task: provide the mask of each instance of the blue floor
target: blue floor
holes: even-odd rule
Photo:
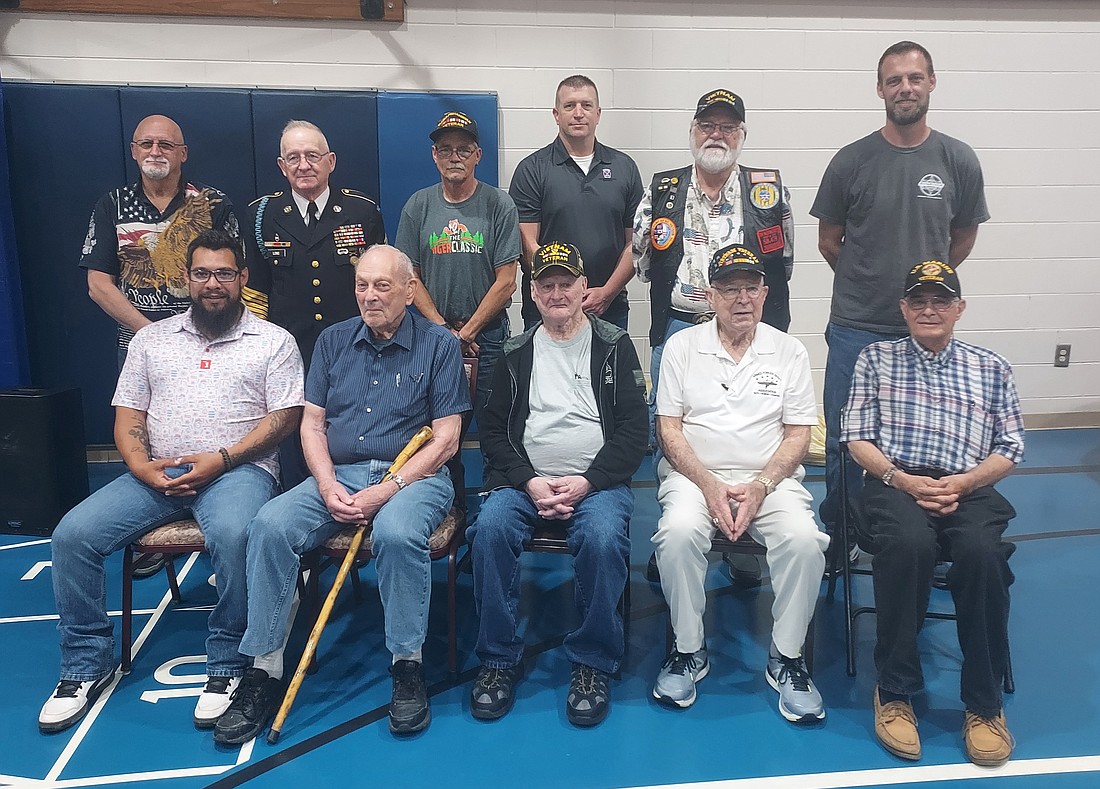
[[[734,591],[717,561],[712,566],[706,626],[713,667],[693,708],[673,712],[657,706],[650,698],[651,684],[663,657],[667,614],[659,589],[645,582],[644,571],[658,509],[648,460],[636,476],[628,656],[607,722],[592,730],[576,730],[565,720],[564,699],[570,666],[558,646],[575,619],[569,559],[543,555],[525,557],[522,600],[529,666],[513,711],[497,723],[476,722],[469,713],[468,692],[476,668],[472,653],[476,624],[469,574],[459,579],[460,678],[446,676],[445,566],[437,561],[427,659],[434,722],[424,734],[399,742],[389,733],[384,713],[390,690],[379,603],[370,567],[363,571],[364,601],[343,592],[319,649],[319,671],[305,680],[278,746],[263,741],[223,750],[190,724],[191,712],[202,681],[205,619],[215,595],[205,554],[180,562],[183,604],[170,604],[163,574],[135,585],[135,633],[143,635],[133,668],[80,727],[45,737],[35,727],[36,712],[56,681],[58,654],[46,541],[0,535],[0,627],[8,660],[2,679],[6,714],[0,717],[0,785],[49,786],[267,787],[328,785],[346,779],[383,787],[586,787],[597,788],[698,784],[716,787],[791,787],[906,786],[952,789],[977,780],[990,789],[1100,788],[1100,660],[1100,592],[1094,580],[1100,547],[1100,430],[1031,431],[1026,463],[1000,487],[1019,512],[1008,533],[1016,540],[1011,635],[1017,694],[1006,699],[1006,718],[1019,743],[1012,762],[994,771],[969,766],[961,750],[958,652],[953,623],[929,621],[922,636],[927,690],[916,702],[924,749],[923,760],[913,765],[888,755],[873,738],[871,716],[873,619],[857,623],[858,676],[845,676],[842,602],[823,599],[818,610],[815,678],[827,700],[828,718],[823,724],[797,729],[782,718],[761,672],[770,633],[770,590]],[[109,560],[108,609],[120,609],[120,555]],[[298,619],[288,655],[295,659],[311,623]],[[93,488],[120,472],[119,465],[91,466]],[[818,500],[824,492],[820,468],[809,467],[808,486]],[[476,451],[466,450],[468,475],[480,472]],[[869,579],[859,579],[856,597],[869,602]],[[950,601],[946,592],[934,592],[934,600]]]

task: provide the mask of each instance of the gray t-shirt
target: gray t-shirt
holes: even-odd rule
[[[979,225],[989,219],[980,164],[971,146],[934,130],[922,145],[912,148],[895,148],[877,131],[841,149],[832,160],[824,174],[810,214],[823,221],[844,227],[844,237],[834,276],[830,320],[847,327],[886,333],[907,331],[898,306],[907,272],[917,263],[933,259],[948,262],[951,230]]]
[[[419,269],[421,279],[438,310],[447,322],[467,320],[475,311],[495,280],[495,269],[519,259],[520,242],[517,208],[506,193],[488,184],[479,183],[473,195],[462,203],[450,203],[445,200],[439,184],[418,191],[411,196],[402,210],[395,245],[408,256]]]
[[[577,335],[566,341],[554,341],[541,326],[533,336],[533,357],[529,401],[530,411],[525,424],[524,446],[532,466],[539,475],[551,477],[580,474],[588,470],[604,443],[601,423],[591,379],[591,324],[586,320]]]

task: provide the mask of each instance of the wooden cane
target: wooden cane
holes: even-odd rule
[[[297,668],[289,685],[281,705],[272,724],[267,740],[271,744],[277,744],[281,731],[302,682],[315,653],[321,635],[326,625],[337,597],[357,557],[368,523],[360,523],[357,528],[328,595],[319,613]],[[424,426],[413,436],[391,465],[382,480],[384,482],[392,478],[412,455],[431,439],[433,434],[430,427]]]

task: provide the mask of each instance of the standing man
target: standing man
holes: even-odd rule
[[[189,245],[203,230],[218,229],[238,238],[238,223],[229,199],[221,191],[183,178],[182,167],[189,155],[180,126],[164,115],[150,115],[137,125],[130,145],[131,155],[140,168],[140,180],[103,195],[94,207],[79,266],[87,271],[89,295],[118,324],[119,362],[120,370],[130,340],[136,331],[153,322],[187,311],[191,307],[185,261]]]
[[[559,129],[558,137],[549,145],[523,159],[514,173],[509,192],[519,211],[524,266],[523,295],[523,317],[526,329],[541,319],[530,292],[530,270],[534,252],[547,240],[566,239],[578,248],[584,260],[588,284],[582,309],[627,330],[628,308],[626,286],[633,275],[630,244],[634,214],[642,194],[640,174],[634,161],[626,154],[596,141],[596,131],[601,112],[596,84],[584,75],[574,75],[562,80],[556,91],[553,115]]]
[[[140,170],[139,181],[104,194],[93,209],[79,265],[87,271],[89,296],[118,324],[118,365],[121,370],[133,333],[155,321],[185,312],[191,305],[185,262],[189,245],[201,232],[215,228],[238,238],[238,221],[228,197],[218,190],[183,178],[182,166],[189,156],[183,133],[174,120],[162,115],[149,115],[136,126],[130,146],[131,155]],[[134,573],[135,578],[150,577],[164,565],[163,554],[145,554],[138,558]]]
[[[194,712],[194,725],[211,728],[223,713],[248,663],[238,650],[246,623],[245,548],[248,522],[277,491],[278,461],[275,451],[279,441],[298,427],[303,403],[303,371],[300,355],[292,337],[284,330],[253,316],[241,303],[241,290],[248,280],[239,241],[225,233],[207,230],[194,238],[183,261],[192,305],[189,311],[144,328],[133,337],[112,403],[116,408],[115,441],[129,470],[68,512],[54,532],[52,543],[53,579],[61,639],[61,672],[59,685],[41,709],[38,722],[41,732],[62,731],[79,721],[114,677],[115,657],[111,622],[106,609],[104,560],[150,530],[191,513],[201,527],[214,565],[218,600],[210,614],[207,644],[207,681]]]
[[[824,334],[829,347],[824,384],[824,407],[826,422],[826,496],[819,513],[830,533],[836,522],[839,490],[840,458],[838,442],[841,411],[847,399],[855,361],[861,349],[873,342],[903,337],[908,329],[897,302],[907,271],[906,261],[934,259],[958,267],[972,251],[979,224],[988,220],[981,167],[973,150],[966,144],[929,128],[926,118],[930,95],[937,85],[931,55],[922,45],[904,40],[888,48],[879,60],[876,91],[885,104],[886,122],[881,129],[841,149],[827,167],[810,214],[819,219],[819,250],[834,272],[831,314]],[[850,492],[857,495],[862,483],[858,470],[851,462],[846,469]]]
[[[425,729],[431,717],[421,660],[432,584],[428,540],[451,506],[453,490],[444,462],[457,450],[462,414],[469,410],[469,396],[457,341],[448,332],[408,309],[417,285],[409,258],[391,246],[376,245],[363,254],[356,267],[355,294],[362,315],[334,325],[320,335],[308,376],[301,438],[312,477],[267,504],[248,528],[248,626],[239,649],[253,660],[232,703],[215,728],[215,742],[240,745],[259,734],[276,712],[283,695],[283,652],[301,555],[316,548],[342,527],[367,521],[372,524],[371,538],[384,614],[387,650],[391,653],[392,697],[389,709],[390,729],[404,735]],[[383,477],[410,437],[427,424],[435,436],[387,481]]]
[[[778,693],[778,711],[793,723],[812,723],[825,718],[825,709],[802,656],[803,643],[816,606],[829,538],[818,529],[811,510],[812,498],[801,482],[805,474],[801,466],[817,416],[808,356],[800,342],[760,321],[768,290],[763,262],[748,247],[732,246],[720,251],[710,265],[706,295],[715,320],[683,330],[669,339],[662,362],[662,375],[657,404],[657,435],[665,457],[658,463],[660,518],[654,538],[662,586],[670,611],[676,643],[659,673],[652,694],[661,703],[683,708],[695,702],[697,684],[711,669],[703,631],[707,555],[716,529],[732,540],[746,533],[766,548],[774,592],[772,641],[765,671],[767,681]]]
[[[793,272],[793,220],[789,194],[776,168],[750,168],[737,163],[747,135],[744,99],[731,91],[718,88],[700,97],[687,135],[694,165],[655,174],[639,205],[634,222],[633,243],[634,263],[640,280],[651,282],[650,295],[651,392],[650,411],[653,419],[665,340],[680,330],[711,319],[715,315],[707,299],[708,268],[717,251],[733,244],[747,247],[763,262],[768,294],[762,313],[763,322],[785,332],[790,322],[788,282]],[[735,554],[726,558],[734,582],[742,586],[758,586],[761,580],[757,557]],[[655,566],[652,560],[646,574],[653,579]]]
[[[478,357],[478,371],[473,416],[479,416],[488,395],[489,384],[504,341],[511,335],[507,309],[514,291],[521,246],[516,208],[505,192],[477,180],[475,171],[482,155],[476,122],[461,112],[445,113],[429,137],[433,140],[432,155],[441,176],[441,183],[418,191],[411,196],[402,210],[395,245],[412,260],[418,279],[413,304],[427,320],[446,327],[460,341],[463,355]],[[458,509],[466,513],[464,470],[460,453],[456,453],[450,465]],[[463,437],[469,420],[463,425]]]
[[[592,726],[604,720],[610,708],[609,675],[619,670],[624,650],[623,622],[618,606],[629,568],[629,522],[634,502],[629,482],[644,456],[647,434],[645,383],[632,341],[624,330],[583,312],[582,300],[587,290],[581,254],[572,244],[548,242],[535,251],[532,268],[532,292],[543,322],[506,344],[483,421],[481,439],[486,458],[485,490],[489,494],[468,534],[472,547],[475,598],[481,620],[476,654],[482,664],[471,694],[474,718],[497,719],[509,711],[514,700],[514,685],[522,674],[523,641],[517,635],[520,555],[535,529],[552,521],[562,521],[574,562],[579,628],[565,637],[564,648],[574,667],[566,704],[567,720],[578,726]]]
[[[360,254],[370,246],[385,242],[384,222],[376,204],[364,194],[350,189],[332,189],[328,180],[336,165],[336,153],[330,149],[322,130],[305,120],[290,120],[284,128],[280,140],[279,168],[290,184],[290,192],[277,192],[252,202],[244,238],[251,279],[243,298],[253,311],[290,331],[297,341],[308,370],[316,340],[324,328],[359,314],[354,289],[354,268]],[[283,490],[289,490],[308,476],[299,436],[296,431],[281,448]]]
[[[297,341],[308,369],[316,339],[324,328],[359,314],[354,294],[354,266],[364,249],[386,241],[382,217],[376,203],[360,191],[330,188],[330,177],[336,166],[336,153],[331,150],[321,129],[307,120],[290,120],[281,133],[278,166],[290,185],[290,192],[276,192],[254,201],[249,208],[249,222],[243,234],[251,278],[245,301],[255,312],[290,331]]]
[[[980,766],[997,766],[1008,760],[1015,745],[1004,717],[1001,690],[1008,662],[1009,587],[1015,579],[1007,562],[1016,547],[1002,538],[1016,511],[993,486],[1011,473],[1024,456],[1023,422],[1010,364],[996,353],[955,339],[952,330],[965,308],[957,275],[952,266],[931,259],[913,267],[906,278],[900,306],[910,337],[868,345],[858,356],[840,436],[867,475],[858,504],[857,526],[872,548],[875,603],[878,610],[875,655],[878,678],[874,700],[875,734],[887,750],[905,759],[920,759],[921,747],[910,696],[924,688],[916,640],[925,619],[936,558],[942,545],[954,560],[947,576],[956,607],[958,636],[962,650],[961,697],[966,706],[962,733],[968,758]]]

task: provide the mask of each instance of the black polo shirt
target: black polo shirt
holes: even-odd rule
[[[634,215],[643,193],[643,186],[637,165],[627,154],[596,142],[592,164],[587,176],[571,158],[559,136],[549,145],[529,155],[517,166],[508,192],[517,206],[520,223],[540,223],[538,242],[560,241],[573,244],[580,249],[589,286],[604,286],[614,270],[626,242],[624,230],[633,228]],[[530,300],[528,289],[524,288],[525,303]]]

